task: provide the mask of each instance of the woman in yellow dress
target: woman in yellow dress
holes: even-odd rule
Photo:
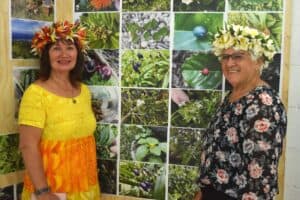
[[[28,87],[23,96],[20,107],[19,116],[20,149],[24,160],[26,169],[25,173],[22,200],[29,200],[33,199],[42,200],[56,200],[60,199],[77,200],[96,200],[100,199],[100,191],[97,174],[96,153],[96,148],[93,134],[96,127],[96,122],[91,105],[91,95],[86,85],[80,82],[80,76],[84,63],[83,53],[87,46],[85,40],[85,29],[78,24],[73,24],[66,21],[53,23],[51,26],[46,26],[36,33],[32,41],[33,52],[40,56],[40,64],[39,79]]]

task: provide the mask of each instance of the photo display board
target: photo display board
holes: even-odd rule
[[[248,1],[224,0],[88,0],[73,0],[73,11],[74,22],[78,20],[86,27],[90,50],[86,54],[83,76],[83,82],[88,85],[92,93],[92,103],[98,126],[95,133],[100,184],[102,193],[129,196],[148,199],[191,199],[198,188],[195,181],[199,175],[201,137],[217,107],[230,87],[223,78],[219,61],[213,53],[211,44],[215,33],[227,23],[232,23],[254,27],[270,35],[274,39],[277,51],[274,60],[263,72],[261,77],[279,92],[282,63],[283,1],[277,0]],[[37,28],[54,21],[55,11],[55,1],[41,1],[27,0],[22,3],[16,0],[11,0],[11,32],[12,40],[11,57],[19,59],[36,58],[30,54],[30,41]],[[30,83],[36,76],[36,71],[30,67],[14,70],[16,99],[20,99],[23,91],[28,85],[27,77]],[[32,27],[26,33],[23,26]]]

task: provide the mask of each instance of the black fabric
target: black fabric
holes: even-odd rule
[[[202,200],[238,200],[236,199],[231,197],[222,192],[218,191],[213,188],[209,186],[208,187],[202,188],[201,187],[202,195]]]

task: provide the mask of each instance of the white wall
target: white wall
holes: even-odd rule
[[[292,0],[292,15],[291,32],[290,67],[289,81],[288,114],[287,142],[286,151],[286,157],[285,180],[285,189],[284,200],[300,200],[300,19],[300,0]]]

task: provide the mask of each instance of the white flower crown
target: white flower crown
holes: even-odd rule
[[[224,50],[229,48],[233,48],[237,50],[249,51],[255,58],[264,58],[264,67],[267,67],[268,63],[272,61],[273,57],[276,52],[274,41],[270,37],[270,36],[258,31],[257,29],[251,28],[246,26],[246,27],[239,25],[231,24],[227,24],[224,29],[220,30],[215,34],[213,44],[212,42],[214,54],[217,56],[220,56]]]

